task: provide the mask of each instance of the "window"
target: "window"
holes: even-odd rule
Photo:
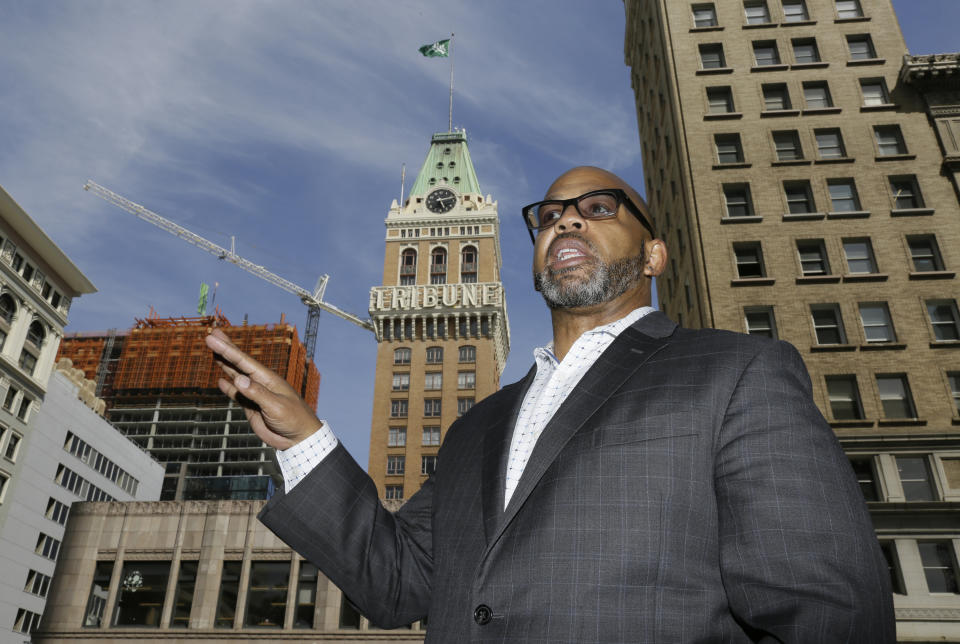
[[[424,376],[424,390],[440,390],[442,387],[442,372],[427,372]]]
[[[700,44],[699,48],[701,69],[717,69],[726,67],[723,49],[721,43]]]
[[[914,271],[920,272],[943,271],[944,267],[936,240],[933,235],[915,235],[907,237],[907,240]]]
[[[17,412],[17,417],[22,420],[25,420],[30,407],[32,401],[25,396],[20,400],[19,406]]]
[[[68,506],[52,498],[49,498],[45,516],[49,519],[61,525],[65,525],[67,521],[69,510]]]
[[[296,592],[296,601],[293,628],[313,628],[316,603],[318,572],[316,565],[301,559],[299,567]],[[398,499],[402,499],[402,486],[389,486],[395,488],[400,487]]]
[[[174,593],[170,626],[176,628],[189,628],[190,617],[198,568],[198,561],[181,561]]]
[[[873,127],[879,156],[902,155],[908,153],[899,125],[879,125]]]
[[[850,462],[858,481],[860,488],[865,500],[869,502],[875,502],[880,500],[880,495],[878,486],[872,457],[851,457]]]
[[[775,339],[778,338],[773,310],[769,307],[751,307],[744,310],[747,334],[758,335]]]
[[[817,144],[818,152],[821,159],[842,158],[846,156],[846,154],[841,134],[839,129],[822,129],[820,130],[815,130],[815,137]]]
[[[458,397],[457,413],[458,417],[462,416],[468,412],[475,404],[475,399],[472,397]]]
[[[931,324],[933,328],[936,341],[955,341],[960,339],[960,325],[958,325],[958,319],[957,308],[955,300],[927,300],[926,305]]]
[[[765,0],[744,0],[744,7],[746,24],[766,24],[771,22],[769,11]]]
[[[855,212],[861,209],[858,195],[853,178],[843,178],[841,179],[829,179],[827,182],[828,190],[831,201],[831,212]]]
[[[723,191],[727,217],[731,218],[753,216],[753,211],[749,185],[739,183],[737,184],[723,184]]]
[[[804,39],[793,39],[792,44],[795,64],[810,64],[822,62],[815,38],[806,38]]]
[[[391,417],[400,418],[405,418],[408,414],[408,400],[402,399],[404,400],[391,400]]]
[[[892,591],[897,594],[905,594],[905,588],[902,580],[902,576],[896,551],[896,547],[894,541],[880,541],[881,550],[887,565],[890,578]]]
[[[843,239],[843,245],[844,253],[846,258],[848,273],[853,275],[856,274],[868,274],[877,272],[877,268],[872,251],[872,246],[870,240],[866,238],[859,238],[857,239]]]
[[[926,456],[896,456],[897,467],[906,501],[930,501],[935,500],[934,491],[931,480],[928,462]]]
[[[405,446],[406,438],[406,427],[388,427],[388,447],[401,447]]]
[[[429,417],[439,417],[441,414],[441,399],[424,399],[424,416]]]
[[[422,445],[429,446],[440,445],[441,437],[440,426],[423,426],[423,434]]]
[[[405,471],[405,455],[388,455],[387,460],[387,475],[402,475]]]
[[[775,147],[776,155],[778,161],[786,161],[799,160],[803,158],[803,154],[798,132],[794,130],[772,132]]]
[[[37,321],[33,321],[30,325],[26,337],[26,341],[28,342],[38,349],[42,346],[46,334],[41,324]]]
[[[47,575],[31,569],[28,574],[26,583],[23,589],[26,592],[42,597],[46,597],[51,578]]]
[[[441,364],[443,361],[443,347],[429,347],[426,351],[426,360],[427,364]]]
[[[827,83],[823,81],[812,81],[810,82],[804,82],[802,86],[806,107],[808,109],[820,109],[829,108],[833,106],[831,94]]]
[[[870,34],[857,34],[855,35],[847,35],[846,39],[848,46],[851,60],[871,60],[876,59],[876,52]]]
[[[400,285],[413,285],[416,281],[416,273],[417,253],[415,249],[407,248],[401,253],[400,276]]]
[[[830,267],[823,240],[817,239],[810,240],[797,240],[797,248],[801,269],[802,276],[822,276],[830,274]]]
[[[170,568],[170,561],[137,561],[124,561],[120,579],[120,588],[117,594],[116,606],[113,621],[113,626],[159,627],[161,614]]]
[[[734,111],[734,102],[731,88],[728,86],[717,86],[715,87],[709,87],[706,89],[708,105],[708,112],[712,114],[730,113]]]
[[[876,375],[877,384],[884,416],[891,419],[904,419],[917,417],[906,375],[902,374]]]
[[[734,250],[738,277],[742,279],[747,278],[752,278],[765,277],[765,271],[761,246],[759,242],[747,242],[745,243],[734,243]]]
[[[411,348],[399,348],[394,350],[394,364],[399,365],[409,365],[411,360]]]
[[[6,490],[8,484],[9,478],[4,472],[0,472],[0,503],[2,503],[4,499]]]
[[[860,6],[859,0],[835,0],[836,9],[838,18],[842,19],[857,18],[863,16],[862,10]]]
[[[477,260],[478,254],[476,248],[472,246],[465,246],[461,252],[461,282],[466,283],[477,283]]]
[[[20,633],[27,634],[34,632],[39,626],[41,615],[19,607],[18,610],[13,630]]]
[[[873,343],[896,342],[896,336],[887,304],[883,302],[859,303],[859,312],[866,342]]]
[[[695,28],[701,28],[717,26],[717,17],[714,5],[712,4],[696,4],[692,6],[694,24]]]
[[[221,576],[215,623],[215,628],[233,628],[236,613],[239,590],[239,585],[242,561],[224,561]]]
[[[21,436],[11,432],[4,454],[5,458],[11,461],[15,461],[18,453],[18,449],[21,442]]]
[[[248,585],[245,625],[249,627],[272,628],[283,628],[290,571],[290,561],[253,561],[250,566],[249,587]]]
[[[12,323],[16,310],[16,306],[12,297],[9,294],[5,293],[0,296],[0,320],[8,324]]]
[[[882,78],[874,78],[872,79],[861,79],[860,83],[864,106],[873,106],[890,105],[889,93],[887,89],[885,80]]]
[[[444,248],[438,247],[431,250],[430,277],[430,284],[446,284],[447,260],[447,254]]]
[[[809,15],[804,0],[783,0],[782,7],[783,5],[784,22],[790,23],[797,22],[801,22],[809,20]]]
[[[385,500],[403,500],[403,485],[385,485]],[[311,620],[311,627],[312,625],[312,618]]]
[[[345,630],[359,630],[361,621],[361,614],[358,609],[345,595],[341,593],[341,602],[339,622],[339,628]]]
[[[956,412],[960,414],[960,372],[949,372],[947,375],[950,390]]]
[[[809,182],[805,181],[790,181],[784,182],[784,190],[789,214],[805,214],[815,212],[815,208],[811,188]]]
[[[459,347],[458,354],[458,361],[461,363],[473,363],[476,359],[476,350],[475,346],[470,346],[468,345]]]
[[[89,595],[83,623],[83,627],[101,627],[109,592],[109,588],[114,562],[110,561],[97,561]]]
[[[392,391],[408,391],[410,382],[410,373],[394,373],[392,381]]]
[[[3,408],[12,411],[15,400],[19,392],[19,390],[13,386],[9,386],[4,399]]]
[[[739,134],[715,134],[714,139],[717,158],[719,164],[729,164],[742,163],[744,160]]]
[[[462,371],[458,373],[458,389],[475,389],[476,382],[475,371]]]
[[[35,549],[35,553],[49,559],[54,561],[56,560],[61,542],[58,540],[50,536],[40,532]]]
[[[894,209],[913,209],[922,208],[924,204],[916,179],[914,175],[907,175],[903,176],[890,177],[889,181],[894,203]]]
[[[34,375],[34,370],[37,363],[37,357],[24,347],[21,353],[19,363],[20,368],[29,375]]]
[[[431,475],[435,472],[437,463],[437,455],[426,455],[422,456],[421,469],[421,475]]]
[[[858,420],[863,419],[863,412],[855,375],[825,376],[832,416],[836,420]]]
[[[763,84],[762,90],[764,101],[764,109],[767,111],[773,111],[788,110],[792,108],[792,104],[789,95],[788,87],[784,84],[776,83],[778,84]]]
[[[760,67],[765,66],[780,65],[780,60],[779,53],[777,48],[776,41],[770,40],[765,41],[753,41],[753,49],[756,66]]]
[[[929,593],[951,593],[955,594],[959,593],[957,578],[960,576],[951,541],[946,540],[942,541],[922,541],[917,543]]]
[[[824,345],[846,344],[846,337],[838,304],[824,304],[822,305],[811,305],[811,312],[816,336],[817,344]]]

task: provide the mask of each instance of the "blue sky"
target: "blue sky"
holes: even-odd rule
[[[224,246],[235,235],[238,253],[309,289],[321,273],[331,274],[326,299],[365,318],[369,288],[382,280],[384,219],[392,199],[399,197],[401,164],[406,162],[408,188],[427,151],[431,133],[447,130],[448,61],[422,58],[416,48],[456,32],[454,126],[465,127],[482,190],[498,200],[512,348],[503,383],[518,379],[529,368],[532,347],[549,340],[549,316],[530,283],[530,242],[517,213],[520,206],[538,198],[553,178],[575,164],[606,166],[641,189],[642,169],[629,71],[623,61],[624,11],[618,0],[352,1],[205,2],[177,0],[134,2],[84,0],[0,3],[0,82],[6,92],[0,110],[0,183],[67,253],[100,290],[75,302],[67,331],[127,328],[153,308],[161,315],[194,314],[200,282],[220,282],[215,301],[234,324],[278,322],[282,313],[302,331],[307,312],[296,298],[145,223],[81,190],[90,178]],[[316,363],[322,374],[319,410],[361,464],[367,463],[375,345],[371,334],[326,314],[321,319]],[[959,0],[894,0],[909,50],[917,54],[960,50]]]

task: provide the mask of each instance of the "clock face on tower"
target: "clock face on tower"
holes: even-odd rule
[[[456,195],[451,190],[444,188],[439,188],[428,194],[425,202],[428,209],[435,213],[445,213],[449,211],[456,205],[457,199]]]

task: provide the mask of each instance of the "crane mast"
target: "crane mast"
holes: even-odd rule
[[[372,322],[347,312],[329,303],[322,301],[329,276],[325,274],[320,276],[312,292],[235,253],[234,249],[226,249],[202,237],[164,217],[88,179],[84,189],[189,243],[237,266],[286,291],[297,295],[308,308],[307,328],[305,334],[305,346],[307,355],[313,358],[315,351],[320,310],[325,311],[371,332],[375,331]]]

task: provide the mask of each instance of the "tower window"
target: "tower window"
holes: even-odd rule
[[[447,262],[447,253],[445,249],[437,247],[431,251],[430,280],[430,284],[446,284]]]
[[[394,364],[399,365],[409,365],[411,360],[411,348],[399,348],[394,350]]]
[[[403,251],[401,255],[400,274],[400,285],[413,285],[416,281],[416,271],[417,253],[415,249],[409,248]]]
[[[427,364],[441,364],[443,361],[443,347],[429,347],[426,351],[426,360]]]
[[[470,363],[475,362],[476,358],[476,346],[467,345],[459,347],[459,356],[458,361],[462,363]]]
[[[461,252],[461,282],[466,283],[477,283],[477,263],[478,254],[476,248],[472,246],[465,246]]]

